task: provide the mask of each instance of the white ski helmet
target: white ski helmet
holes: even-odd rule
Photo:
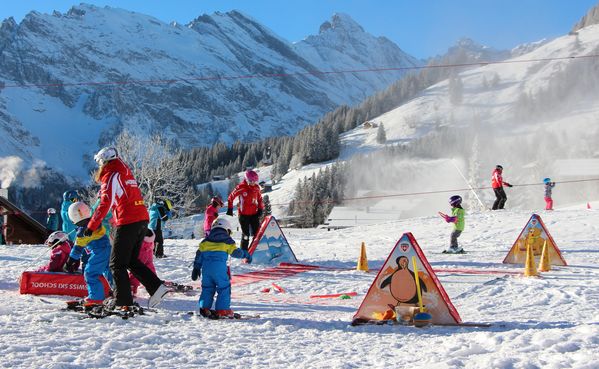
[[[230,222],[227,218],[220,216],[222,217],[218,217],[213,221],[212,226],[212,228],[221,228],[226,230],[230,235],[232,232],[232,227]]]
[[[45,243],[47,245],[52,247],[67,240],[68,240],[68,236],[65,232],[61,231],[55,231],[49,235]]]
[[[48,208],[47,210],[47,214],[56,214],[56,210],[53,208]]]
[[[82,221],[91,218],[91,211],[88,205],[82,202],[75,202],[69,206],[68,211],[68,215],[70,219],[74,224],[78,225]]]
[[[94,156],[94,160],[100,165],[101,165],[118,157],[118,153],[115,147],[105,147],[98,151],[98,153]]]

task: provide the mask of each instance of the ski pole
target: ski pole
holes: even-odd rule
[[[56,241],[51,245],[45,249],[32,261],[31,265],[32,265],[38,262],[40,258],[46,254],[47,252],[60,243],[64,242],[68,239],[69,235],[76,231],[76,228],[75,228],[64,236],[62,237]]]

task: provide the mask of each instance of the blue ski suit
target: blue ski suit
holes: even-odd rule
[[[77,228],[70,219],[68,215],[68,209],[73,202],[69,200],[65,200],[62,202],[61,209],[62,227],[62,231],[69,234],[69,238],[72,243],[75,241],[76,236],[75,232],[69,233],[73,231]]]
[[[95,300],[104,300],[105,298],[103,285],[99,278],[103,274],[111,285],[112,283],[112,277],[109,267],[109,262],[111,250],[111,245],[107,236],[105,227],[101,226],[93,232],[91,236],[83,236],[83,226],[78,230],[75,245],[72,249],[69,256],[74,259],[80,260],[83,253],[90,253],[84,271],[84,277],[88,291],[88,299]]]
[[[194,268],[201,272],[202,278],[201,282],[202,290],[199,300],[199,304],[200,308],[205,308],[212,309],[215,292],[217,295],[214,310],[226,310],[230,309],[231,286],[227,263],[229,255],[236,258],[241,258],[252,259],[247,251],[236,247],[235,242],[230,236],[226,230],[222,228],[213,228],[208,236],[200,244],[194,262]]]

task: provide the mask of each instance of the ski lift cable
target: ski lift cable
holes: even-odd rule
[[[261,78],[279,78],[299,76],[311,76],[335,74],[358,73],[373,73],[399,71],[468,67],[507,64],[514,64],[582,59],[598,58],[599,54],[590,54],[586,55],[575,55],[560,57],[539,58],[525,59],[514,59],[499,61],[481,61],[466,63],[462,63],[416,66],[394,67],[380,67],[361,69],[321,71],[317,70],[301,72],[279,73],[268,73],[230,76],[202,76],[182,78],[138,80],[104,81],[92,81],[52,83],[12,84],[2,84],[0,89],[13,88],[26,88],[37,87],[41,88],[54,87],[64,87],[93,86],[97,87],[112,86],[139,85],[143,84],[154,85],[180,83],[187,83],[191,81],[222,81]]]

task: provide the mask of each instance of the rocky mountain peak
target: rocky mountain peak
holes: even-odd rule
[[[571,32],[575,32],[585,27],[596,24],[599,24],[599,4],[594,7],[590,9],[586,15],[576,24],[574,26]]]

